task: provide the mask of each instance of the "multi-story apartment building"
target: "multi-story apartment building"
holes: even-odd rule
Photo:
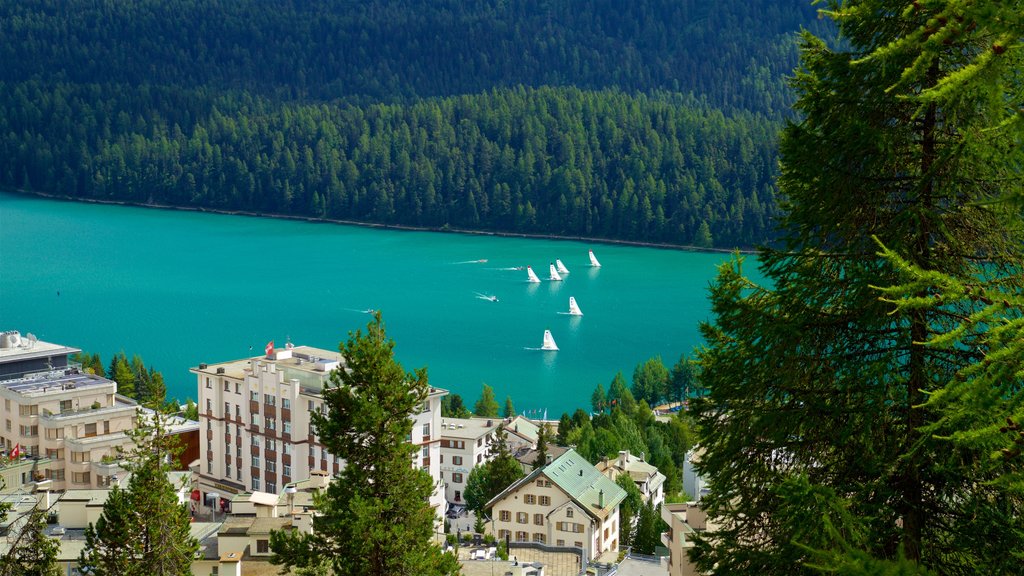
[[[288,484],[308,479],[313,471],[339,473],[344,461],[329,453],[311,426],[311,414],[324,410],[322,393],[332,370],[342,367],[344,362],[340,353],[307,346],[289,346],[266,355],[213,364],[201,364],[191,370],[198,378],[200,431],[203,437],[198,485],[204,504],[215,498],[220,508],[226,510],[233,495],[257,491],[277,494]],[[446,390],[431,388],[428,398],[413,417],[414,427],[410,441],[419,448],[412,464],[429,471],[437,486],[431,500],[439,519],[444,510],[444,496],[440,481],[440,404]]]
[[[493,521],[490,527],[500,539],[508,539],[513,542],[525,542],[582,548],[586,558],[593,560],[601,556],[612,557],[618,554],[619,504],[626,496],[625,491],[573,450],[569,449],[549,464],[533,471],[507,488],[484,507],[490,509]]]
[[[491,457],[489,447],[494,438],[494,430],[503,422],[499,419],[479,418],[444,418],[441,424],[440,439],[440,470],[445,487],[445,499],[451,504],[464,504],[464,494],[467,478],[473,467],[488,461]]]
[[[125,432],[134,428],[139,406],[132,400],[117,394],[117,384],[112,380],[84,371],[68,358],[80,349],[36,340],[33,336],[23,338],[16,331],[0,332],[0,441],[6,453],[18,460],[17,465],[23,468],[25,458],[35,461],[29,474],[22,473],[21,483],[49,481],[49,490],[82,489],[109,486],[113,478],[122,471],[118,463],[119,450],[132,442]],[[172,434],[195,434],[198,425],[179,419],[172,422]],[[8,484],[7,489],[18,489],[17,485]]]
[[[688,552],[694,547],[696,534],[708,531],[714,531],[716,527],[708,523],[707,514],[701,508],[700,504],[695,501],[685,503],[663,503],[660,509],[661,518],[668,525],[669,529],[661,534],[661,541],[669,549],[669,576],[698,576],[699,572],[693,562],[689,559]]]

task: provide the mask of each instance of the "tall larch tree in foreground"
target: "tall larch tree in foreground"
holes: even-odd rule
[[[801,119],[783,131],[780,187],[786,199],[779,245],[759,252],[765,287],[744,278],[741,258],[723,266],[711,292],[714,320],[701,328],[708,344],[699,352],[700,382],[710,395],[694,403],[704,450],[698,466],[712,490],[702,503],[722,528],[699,539],[694,556],[700,569],[712,574],[791,574],[836,571],[845,574],[1018,574],[1024,557],[1022,492],[1004,479],[1020,464],[1002,455],[1010,425],[997,422],[1020,408],[1023,372],[1004,369],[952,403],[973,375],[993,369],[991,331],[1020,317],[1010,300],[993,310],[991,298],[963,297],[996,290],[1021,295],[1024,240],[1019,215],[1001,198],[1020,195],[1022,183],[1022,1],[832,1],[825,13],[837,22],[841,36],[835,47],[804,33],[801,65],[794,80]],[[981,313],[988,321],[966,326]],[[1000,338],[1020,338],[1020,329]]]
[[[427,398],[430,389],[425,368],[407,374],[393,356],[394,342],[388,339],[379,311],[364,333],[356,330],[340,348],[345,365],[332,373],[323,395],[327,413],[313,415],[315,430],[330,452],[346,460],[345,468],[316,499],[318,514],[314,519],[312,535],[284,532],[272,533],[273,562],[289,567],[309,568],[328,558],[334,575],[419,576],[458,574],[460,566],[453,555],[444,553],[433,540],[435,513],[428,500],[435,488],[430,473],[412,464],[417,447],[407,441],[413,427],[412,415]]]

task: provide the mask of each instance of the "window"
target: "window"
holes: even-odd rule
[[[527,494],[525,495],[524,496],[524,503],[527,504],[536,504],[536,496],[531,494]]]
[[[212,388],[211,381],[209,377],[207,377],[206,380],[206,388]]]
[[[226,380],[224,380],[223,383],[223,387],[224,391],[230,391],[230,383]]]
[[[257,553],[262,554],[269,554],[269,540],[261,539],[257,539]]]
[[[267,460],[266,463],[266,471],[271,472],[276,472],[276,462],[272,460]],[[273,491],[269,489],[269,484],[268,487],[268,491]]]
[[[46,478],[53,480],[61,481],[65,480],[65,469],[58,469],[54,470],[46,469]]]
[[[252,435],[251,438],[251,445],[257,447],[261,446],[260,445],[260,437],[256,435]]]
[[[290,465],[284,464],[286,465],[283,465],[282,475],[287,477],[291,477],[292,474]]]
[[[461,473],[452,473],[452,482],[455,483],[462,483],[463,481],[463,474]]]
[[[88,484],[90,481],[90,472],[73,472],[72,479],[73,484]]]
[[[584,533],[584,525],[580,523],[566,522],[556,522],[556,528],[561,531],[576,533]]]
[[[550,498],[551,497],[543,495],[539,497],[539,502],[541,506],[550,506],[551,502]]]
[[[421,453],[422,458],[424,459],[428,459],[429,457],[429,446],[427,445],[423,445]]]
[[[422,435],[426,437],[430,437],[430,423],[426,423],[422,425]]]
[[[544,521],[544,514],[540,513],[535,513],[533,517],[534,519],[534,524],[537,525],[543,525]]]
[[[315,409],[315,404],[313,400],[309,400],[308,403],[308,410],[309,412],[313,412]]]
[[[499,513],[499,520],[505,522],[510,522],[511,520],[511,512],[507,510],[501,510]]]
[[[61,400],[60,403],[60,412],[62,413],[71,411],[73,409],[72,404],[72,400]]]
[[[230,406],[231,406],[229,402],[224,402],[224,417],[226,418],[230,417]]]
[[[6,429],[7,431],[11,431],[12,427],[12,424],[10,419],[7,419],[6,422]]]
[[[545,482],[541,479],[538,479],[536,482],[536,486],[539,487],[543,487],[544,483]]]
[[[264,394],[264,403],[270,406],[275,406],[276,404],[276,396],[269,394]]]
[[[235,404],[235,415],[236,419],[241,419],[240,405]]]
[[[250,391],[250,400],[254,402],[258,402],[259,398],[259,393],[256,391]]]
[[[212,460],[211,460],[207,462],[207,472],[208,474],[212,474]]]
[[[517,531],[515,535],[515,541],[519,542],[523,542],[528,541],[528,533],[524,531]]]
[[[242,469],[240,468],[238,468],[236,472],[236,479],[240,481],[242,480]]]
[[[259,426],[259,415],[255,413],[251,415],[251,424],[255,426]]]
[[[258,456],[252,456],[251,461],[252,461],[251,465],[254,467],[259,468],[260,464],[260,457]]]
[[[284,442],[282,444],[282,449],[283,454],[288,455],[292,454],[291,444]]]
[[[271,493],[277,493],[276,486],[276,484],[272,482],[268,482],[266,486],[266,492]]]
[[[291,426],[291,422],[286,420],[283,424],[283,433],[287,434],[291,434],[292,427]]]
[[[517,512],[516,517],[517,523],[524,524],[529,523],[529,514],[525,512]]]
[[[481,463],[482,457],[481,453],[480,455],[479,453],[476,458],[476,462],[477,464]]]
[[[103,424],[104,434],[109,434],[110,432],[110,425],[109,421],[104,421]]]
[[[63,449],[47,448],[46,451],[46,458],[58,460],[63,459],[64,455]]]
[[[84,463],[90,461],[90,452],[79,452],[71,451],[71,461],[74,463]]]
[[[282,398],[282,409],[290,409],[290,399],[286,398]]]
[[[227,464],[225,468],[225,476],[229,478],[231,477],[231,465],[229,464]]]
[[[565,542],[563,539],[559,539],[557,540],[556,541],[556,546],[563,547],[565,546]]]
[[[235,392],[236,394],[240,394],[240,384],[241,383],[237,382],[235,384]]]
[[[573,517],[574,511],[572,508],[567,508],[566,511],[566,517],[571,518]]]
[[[463,458],[460,456],[453,456],[452,459],[452,464],[455,465],[462,465],[463,463]]]
[[[276,429],[276,420],[272,418],[266,416],[265,421],[265,427],[270,430],[272,430]]]
[[[533,536],[533,542],[542,544],[546,543],[546,536],[542,533],[534,533]]]
[[[502,529],[498,531],[498,539],[501,540],[505,540],[505,539],[510,537],[510,531],[503,529]]]
[[[580,541],[576,541],[575,540],[574,545],[576,548],[582,548],[583,546],[582,542]]]
[[[253,477],[251,480],[252,490],[257,492],[260,488],[260,481],[259,477]]]
[[[212,412],[212,400],[208,398],[207,397],[206,404],[206,408],[208,412]]]
[[[38,425],[27,426],[23,425],[24,426],[20,426],[21,434],[23,436],[29,437],[33,437],[38,435]],[[95,424],[92,424],[93,432],[92,436],[95,436]],[[88,429],[89,425],[86,425]],[[85,435],[88,436],[88,434]]]
[[[97,428],[96,423],[88,423],[84,425],[84,433],[85,437],[93,437],[97,435]]]

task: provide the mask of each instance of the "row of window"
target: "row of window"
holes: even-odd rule
[[[532,505],[538,503],[538,496],[531,494],[525,494],[524,497],[524,503]],[[539,504],[542,506],[550,506],[551,501],[549,496],[541,495],[539,498]]]
[[[538,532],[531,535],[524,531],[516,531],[513,540],[511,531],[502,529],[498,531],[498,537],[500,540],[511,539],[516,542],[526,542],[530,541],[543,544],[547,543],[545,534]],[[558,539],[555,545],[565,547],[566,541],[562,539]],[[580,548],[584,547],[582,541],[575,541],[573,546]]]

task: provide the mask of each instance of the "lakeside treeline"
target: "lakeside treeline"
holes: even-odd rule
[[[772,146],[779,123],[763,115],[740,112],[727,116],[686,96],[629,94],[613,89],[586,91],[574,88],[506,88],[478,94],[386,104],[284,102],[247,93],[153,86],[140,87],[28,82],[0,83],[0,185],[80,198],[271,213],[403,225],[599,237],[725,247],[753,245],[766,237],[777,209],[774,184],[777,158]]]

